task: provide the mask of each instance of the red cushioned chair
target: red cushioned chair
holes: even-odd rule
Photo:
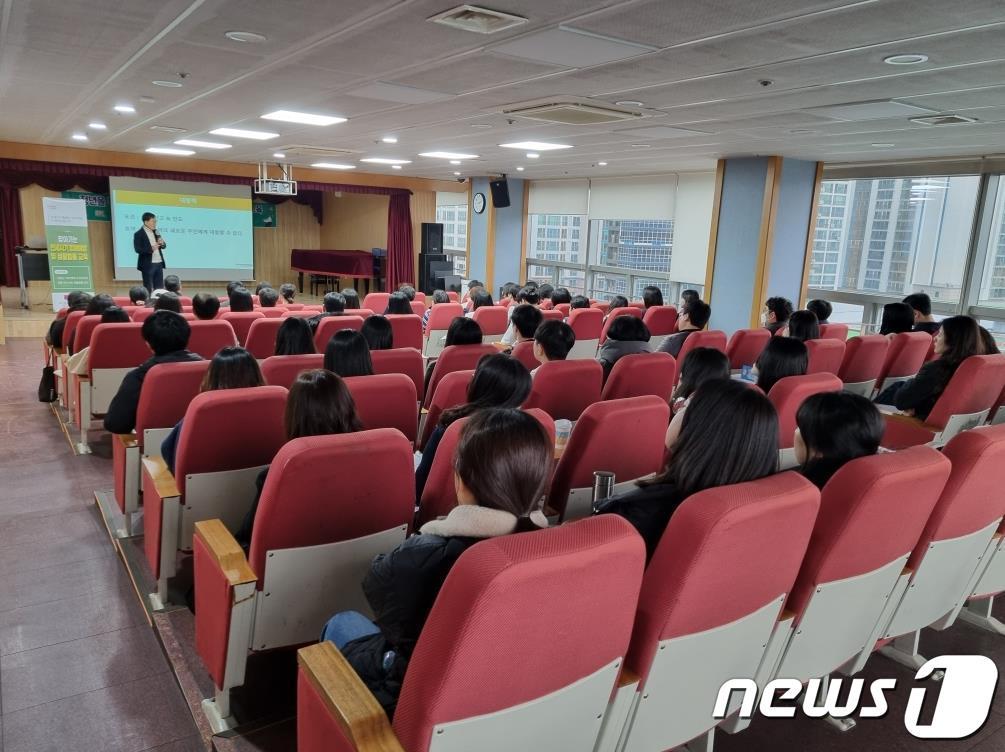
[[[80,318],[75,331],[74,336],[72,352],[78,353],[89,346],[91,337],[93,333],[94,328],[101,323],[101,315],[90,315]]]
[[[432,397],[427,412],[421,416],[418,449],[424,449],[429,438],[438,423],[443,411],[467,403],[467,392],[475,372],[474,368],[447,373],[437,384],[434,392],[431,386]]]
[[[387,553],[403,542],[415,507],[411,444],[392,428],[350,434],[297,438],[286,444],[274,457],[257,509],[248,558],[220,520],[198,522],[194,541],[196,649],[215,684],[215,698],[202,703],[215,733],[237,725],[230,708],[230,690],[243,684],[248,653],[315,641],[326,618],[336,611],[355,610],[370,613],[361,585],[375,555]],[[360,473],[362,466],[380,467],[380,473]]]
[[[418,410],[414,384],[410,378],[403,374],[394,373],[377,375],[352,377],[344,379],[346,385],[353,396],[358,416],[366,429],[395,428],[403,434],[414,444],[417,434]]]
[[[421,402],[423,397],[424,381],[424,370],[422,357],[419,349],[403,348],[396,348],[388,350],[379,350],[370,352],[373,368],[375,374],[385,374],[398,373],[405,374],[413,381],[416,391],[416,399]]]
[[[433,304],[430,309],[430,317],[427,323],[424,335],[423,355],[428,358],[437,358],[445,347],[445,338],[450,325],[453,320],[464,315],[462,306],[458,303],[446,303],[444,304]]]
[[[996,405],[989,416],[989,422],[992,424],[997,425],[1005,423],[1005,396],[1005,389],[1003,389],[1002,393],[999,397]]]
[[[604,313],[595,308],[587,309],[573,309],[569,315],[568,322],[576,336],[575,343],[567,358],[572,360],[585,359],[595,359],[599,345],[600,337],[604,324]]]
[[[482,306],[474,311],[472,318],[481,328],[483,336],[483,343],[490,343],[500,341],[508,328],[509,322],[506,309],[498,306]]]
[[[413,313],[421,318],[425,313],[427,306],[425,306],[424,297],[422,301],[417,299],[410,302],[410,306]]]
[[[913,377],[924,363],[928,352],[934,341],[930,334],[923,332],[898,333],[889,339],[890,345],[883,366],[877,378],[875,388],[876,393],[897,382]]]
[[[820,324],[819,329],[820,339],[833,339],[843,341],[848,339],[849,328],[847,324],[833,323],[835,324]]]
[[[447,291],[447,295],[450,301],[450,302],[457,303],[460,301],[460,297],[458,293],[454,291]]]
[[[573,429],[555,471],[549,496],[549,506],[558,513],[561,520],[576,519],[590,514],[595,471],[614,472],[616,482],[615,493],[629,490],[638,479],[658,472],[663,464],[665,435],[672,415],[666,400],[651,395],[597,402],[586,407]],[[610,441],[611,436],[618,437],[617,441]]]
[[[571,305],[566,303],[554,305],[554,310],[561,312],[566,319],[570,315]]]
[[[149,596],[154,609],[163,609],[168,602],[168,580],[176,574],[178,553],[191,551],[195,522],[220,518],[229,530],[238,530],[256,495],[256,477],[268,465],[285,441],[284,420],[287,390],[276,385],[249,388],[202,392],[191,401],[185,415],[185,423],[179,439],[173,477],[161,458],[143,459],[144,545],[147,560],[157,584],[157,591]]]
[[[128,296],[113,296],[113,301],[115,305],[121,307],[132,306],[133,304],[131,298]]]
[[[972,356],[964,361],[950,380],[925,421],[900,414],[885,414],[886,428],[881,445],[890,450],[925,444],[940,448],[955,435],[984,423],[1005,387],[1005,355],[992,355]]]
[[[621,681],[608,712],[599,749],[613,749],[620,734],[625,749],[640,750],[678,749],[706,734],[709,748],[717,721],[712,717],[720,687],[730,679],[756,677],[764,668],[767,645],[807,550],[820,504],[820,491],[795,473],[787,472],[752,482],[704,490],[688,499],[674,512],[644,576],[635,626],[624,668],[633,681]]]
[[[301,309],[283,311],[281,318],[295,317],[307,319],[315,316],[319,313],[317,311],[300,308]],[[356,310],[352,313],[355,314]]]
[[[619,316],[628,315],[642,320],[644,316],[642,310],[632,307],[623,307],[612,310],[606,317],[600,335],[600,345],[607,341],[607,333],[611,325]]]
[[[593,300],[591,303],[591,308],[601,311],[604,314],[605,318],[610,309],[610,301],[597,301]]]
[[[814,339],[805,342],[808,354],[808,374],[825,373],[837,375],[841,367],[845,352],[846,346],[844,341],[833,339]]]
[[[364,319],[355,315],[339,315],[337,316],[326,316],[320,319],[314,337],[315,349],[322,354],[333,335],[343,329],[349,329],[360,332]]]
[[[261,361],[274,355],[276,347],[276,338],[279,330],[283,323],[283,318],[260,318],[251,324],[245,344],[245,348],[257,359]]]
[[[540,366],[541,362],[537,359],[534,353],[534,340],[522,340],[515,343],[511,352],[511,356],[520,361],[530,371],[532,371]]]
[[[593,750],[628,643],[644,564],[642,541],[628,523],[612,514],[557,528],[482,540],[463,553],[450,571],[427,620],[410,661],[392,724],[340,653],[329,642],[303,649],[299,653],[297,732],[299,752],[347,752],[364,748],[420,752],[444,749],[501,752],[515,750]],[[515,660],[534,671],[514,670]],[[367,737],[367,746],[354,742]]]
[[[683,364],[686,357],[692,350],[701,347],[706,347],[716,349],[726,354],[727,340],[725,333],[719,330],[704,330],[702,331],[696,331],[686,337],[676,359],[679,363]],[[680,376],[680,369],[677,370],[676,380],[679,381]]]
[[[423,407],[429,407],[432,397],[439,382],[446,374],[459,370],[468,370],[476,368],[479,361],[486,355],[496,354],[500,351],[492,345],[483,344],[479,345],[453,345],[442,350],[435,363],[425,391]]]
[[[191,331],[188,348],[192,352],[196,353],[207,359],[211,359],[222,348],[238,344],[234,330],[228,321],[218,319],[207,321],[190,321]]]
[[[676,330],[678,315],[677,308],[671,304],[662,306],[652,306],[644,312],[643,321],[649,329],[651,334],[650,345],[655,351],[660,347],[664,339]]]
[[[281,318],[286,313],[286,309],[277,305],[273,307],[266,307],[259,309],[263,316],[267,318]]]
[[[244,312],[234,312],[228,311],[220,314],[219,318],[224,321],[228,322],[233,328],[239,344],[244,347],[252,323],[265,317],[260,311]]]
[[[446,516],[457,504],[453,464],[454,454],[463,428],[468,418],[460,418],[447,427],[440,440],[422,493],[419,509],[417,513],[415,527],[419,528],[428,521]],[[533,415],[547,430],[553,446],[555,442],[555,425],[550,416],[542,410],[530,409],[528,413]]]
[[[61,342],[65,351],[72,354],[74,351],[74,339],[77,327],[85,315],[85,311],[81,310],[76,310],[67,314],[63,330]]]
[[[844,391],[871,398],[889,349],[890,340],[882,335],[865,335],[853,337],[845,342],[845,353],[837,374],[844,384]]]
[[[387,308],[390,295],[388,292],[371,292],[366,295],[362,302],[362,308],[370,310],[377,314],[383,314]]]
[[[421,291],[416,291],[413,302],[418,302],[424,304],[426,301],[426,294]]]
[[[271,356],[262,361],[261,366],[263,376],[267,384],[283,387],[289,389],[300,373],[307,370],[314,370],[323,368],[323,353],[313,354]]]
[[[145,320],[155,312],[155,309],[148,307],[137,307],[131,315],[131,319],[135,322],[140,323],[144,322]]]
[[[391,323],[393,343],[394,348],[413,348],[421,351],[423,343],[422,321],[421,316],[411,315],[386,315],[387,320]]]
[[[551,320],[560,321],[564,321],[566,316],[560,312],[562,311],[554,310],[547,310],[541,309],[542,321],[547,321]]]
[[[193,301],[191,296],[179,295],[179,299],[183,307],[184,306],[192,306]]]
[[[732,371],[739,373],[744,365],[753,366],[770,340],[771,334],[768,330],[761,328],[755,329],[741,329],[734,332],[729,339],[725,352],[730,361],[730,367]],[[689,339],[695,335],[689,335]]]
[[[767,396],[776,408],[779,421],[779,434],[780,464],[782,470],[795,466],[795,455],[793,447],[797,412],[805,399],[817,393],[841,391],[842,382],[833,374],[821,373],[781,378],[771,389]]]
[[[629,355],[619,358],[613,367],[601,395],[602,400],[618,399],[648,395],[656,396],[669,403],[676,377],[677,365],[675,359],[667,353],[655,352]]]
[[[283,307],[289,311],[296,311],[303,310],[305,306],[301,303],[287,303],[281,307]]]
[[[597,360],[567,360],[565,361],[551,361],[540,366],[534,378],[531,393],[524,407],[534,407],[542,409],[557,420],[562,419],[576,421],[588,406],[600,401],[604,371]]]

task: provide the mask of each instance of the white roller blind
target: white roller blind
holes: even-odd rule
[[[674,280],[687,283],[704,284],[708,257],[708,246],[714,199],[715,173],[683,173],[678,176],[670,273]]]
[[[638,220],[673,219],[677,178],[676,174],[647,177],[593,179],[590,182],[589,220],[611,219]]]
[[[573,180],[537,180],[531,182],[528,203],[528,214],[559,214],[582,215],[587,214],[589,199],[589,182],[585,179]]]
[[[436,191],[436,207],[445,206],[468,205],[468,194],[466,191],[462,192],[448,192]]]

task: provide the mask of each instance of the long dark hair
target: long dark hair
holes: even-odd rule
[[[385,317],[381,315],[375,315],[366,318],[363,323],[360,331],[367,343],[370,350],[387,350],[393,348],[393,329],[389,320]]]
[[[699,387],[708,381],[716,379],[728,379],[730,375],[730,366],[728,357],[721,351],[714,348],[700,347],[692,350],[685,358],[681,366],[680,378],[674,395],[676,399],[689,399]]]
[[[879,411],[872,402],[863,396],[842,392],[826,392],[809,396],[797,411],[796,422],[808,453],[808,457],[802,468],[804,474],[815,477],[820,469],[828,477],[847,462],[860,457],[876,454],[883,436],[885,424]],[[816,457],[809,456],[815,453],[820,456]]]
[[[369,349],[366,340],[360,332],[349,329],[341,329],[333,335],[326,346],[323,363],[325,369],[344,378],[349,377],[370,375],[374,373]]]
[[[608,329],[607,334],[608,339],[616,341],[627,341],[648,342],[651,337],[650,331],[641,319],[627,315],[622,315],[615,318]]]
[[[356,310],[361,308],[358,292],[353,288],[344,288],[340,293],[345,299],[345,309],[350,310]]]
[[[500,353],[483,356],[479,361],[467,391],[467,403],[447,410],[441,414],[440,425],[447,426],[460,418],[468,416],[483,409],[496,407],[511,408],[519,408],[530,394],[532,381],[529,372],[522,362],[505,354]]]
[[[115,305],[114,300],[111,295],[101,293],[91,297],[85,309],[85,315],[101,315],[109,308]]]
[[[901,302],[899,303],[891,303],[884,305],[879,333],[884,335],[908,332],[912,331],[914,324],[914,309],[906,303]]]
[[[403,315],[411,314],[412,312],[409,298],[404,292],[398,291],[390,294],[384,315],[390,314]]]
[[[820,338],[819,322],[816,314],[808,310],[799,310],[792,313],[788,321],[788,336],[803,342]]]
[[[531,415],[516,409],[490,408],[473,415],[463,427],[454,458],[454,472],[481,506],[509,512],[518,518],[516,532],[538,529],[529,515],[541,509],[542,497],[549,477],[554,448],[544,427]]]
[[[274,355],[286,355],[315,354],[316,350],[310,326],[306,320],[300,317],[291,316],[283,321],[277,332]]]
[[[236,346],[230,346],[220,349],[212,359],[201,384],[200,391],[206,391],[263,386],[265,382],[257,361],[245,348]]]
[[[808,367],[808,352],[804,342],[788,337],[777,336],[771,338],[755,363],[758,373],[757,385],[766,395],[779,379],[791,376],[806,374]]]
[[[949,366],[952,374],[966,358],[982,353],[984,348],[979,326],[976,320],[969,316],[960,315],[944,319],[941,323],[941,332],[944,343],[944,351],[939,357],[940,361]]]
[[[291,386],[285,410],[284,423],[287,440],[307,436],[311,436],[350,433],[362,430],[363,426],[357,415],[353,398],[341,377],[327,370],[318,369],[301,372]]]
[[[685,497],[705,489],[755,480],[776,473],[778,464],[779,424],[775,408],[762,393],[733,379],[707,381],[695,392],[684,414],[680,435],[672,449],[672,456],[665,468],[653,480],[639,482],[643,485],[672,483]]]
[[[660,306],[664,305],[662,290],[658,287],[654,285],[648,285],[643,290],[643,301],[645,308]]]
[[[460,345],[481,344],[483,335],[479,324],[472,319],[464,317],[456,317],[451,322],[447,330],[445,338],[445,346]]]
[[[608,311],[615,310],[613,309],[628,307],[629,301],[624,295],[615,295],[610,299],[609,304]]]

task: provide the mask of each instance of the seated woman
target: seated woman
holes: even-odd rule
[[[910,305],[902,303],[892,303],[884,305],[879,333],[890,338],[899,333],[911,332],[914,327],[914,312]]]
[[[367,341],[361,332],[348,329],[341,329],[333,335],[326,346],[324,356],[324,368],[343,378],[359,376],[373,375],[374,371]]]
[[[819,324],[816,315],[812,312],[808,310],[799,310],[792,313],[783,332],[784,335],[803,342],[820,338]]]
[[[605,383],[616,361],[626,355],[652,352],[649,342],[651,335],[647,326],[638,318],[631,316],[623,315],[617,317],[607,330],[607,340],[601,346],[597,355],[597,359],[603,367],[603,375]]]
[[[865,397],[844,392],[826,392],[810,396],[802,404],[797,412],[794,445],[796,459],[800,466],[799,472],[821,489],[844,464],[859,457],[877,454],[886,425],[879,410]]]
[[[450,299],[445,290],[441,289],[433,290],[431,304],[424,312],[422,318],[422,331],[425,333],[432,310],[432,305],[449,303]]]
[[[609,300],[608,315],[612,311],[618,308],[626,308],[629,304],[627,297],[620,295],[615,295]]]
[[[482,344],[483,335],[480,325],[472,319],[461,316],[453,319],[448,328],[444,340],[444,347],[466,345]],[[436,360],[429,360],[424,375],[424,392],[428,390],[432,374],[435,367]]]
[[[370,351],[379,350],[388,350],[393,348],[393,329],[389,320],[385,317],[381,315],[376,315],[365,318],[360,331],[366,341]]]
[[[409,315],[413,313],[408,296],[404,292],[398,291],[390,294],[384,315]]]
[[[467,417],[481,410],[493,407],[519,408],[531,393],[531,376],[522,362],[501,354],[483,356],[476,367],[474,375],[468,387],[466,404],[443,411],[425,446],[420,463],[416,469],[416,504],[418,505],[440,441],[447,427],[458,419]]]
[[[541,510],[541,499],[550,474],[553,447],[546,431],[533,416],[515,409],[488,409],[473,415],[462,431],[454,462],[458,506],[445,518],[426,523],[421,530],[389,553],[376,556],[362,585],[374,615],[374,623],[358,612],[342,612],[329,619],[320,638],[334,643],[390,716],[393,715],[410,658],[425,622],[450,569],[464,551],[481,540],[547,527],[547,522]]]
[[[660,288],[654,285],[648,285],[643,290],[643,303],[646,310],[652,307],[660,307],[664,305],[664,302],[662,292]]]
[[[361,308],[361,302],[357,291],[353,288],[346,288],[340,291],[340,293],[345,300],[345,310],[357,310]]]
[[[294,316],[284,320],[277,331],[274,355],[288,355],[315,354],[316,350],[310,326],[304,318]]]
[[[600,503],[596,513],[613,513],[621,515],[636,527],[646,543],[647,560],[651,558],[674,511],[690,496],[705,489],[755,480],[776,473],[778,463],[778,418],[773,405],[757,390],[734,380],[716,380],[704,383],[692,397],[684,416],[679,437],[672,448],[672,455],[663,470],[652,479],[638,482],[638,488],[612,497]]]
[[[984,346],[977,321],[970,317],[961,315],[944,319],[934,341],[934,352],[939,357],[923,365],[915,377],[892,385],[886,389],[877,397],[876,402],[882,405],[891,405],[903,413],[925,420],[960,365],[970,356],[982,354]]]
[[[768,394],[773,386],[782,378],[799,375],[805,375],[808,369],[808,352],[804,343],[796,339],[780,336],[771,338],[755,363],[757,378],[756,384],[764,394]]]
[[[686,356],[681,366],[681,373],[674,395],[672,406],[674,414],[665,436],[665,444],[668,450],[675,444],[680,432],[686,408],[697,389],[709,381],[730,379],[730,366],[728,357],[722,352],[714,348],[700,347],[693,350]]]
[[[88,371],[89,359],[88,354],[89,350],[89,346],[80,349],[67,359],[67,368],[69,372],[78,375],[87,375]],[[114,305],[103,308],[100,321],[101,324],[113,323],[130,323],[131,320],[127,312],[119,306]]]
[[[200,392],[264,386],[265,382],[256,359],[243,347],[232,346],[222,348],[212,359],[200,387]],[[161,447],[161,453],[166,465],[173,475],[175,471],[175,458],[184,420],[182,418],[163,441]]]
[[[290,283],[285,283],[280,286],[279,291],[282,298],[282,304],[290,304],[294,303],[297,290],[296,286]]]

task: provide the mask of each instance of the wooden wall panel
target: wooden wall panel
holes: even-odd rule
[[[267,280],[277,287],[285,282],[296,283],[297,274],[290,269],[290,250],[295,248],[306,249],[320,249],[320,235],[321,229],[310,207],[297,204],[291,201],[286,201],[277,205],[277,228],[254,228],[255,262],[256,280]]]
[[[386,248],[389,196],[343,193],[339,195],[328,192],[324,197],[324,223],[321,228],[320,239],[322,249],[347,250],[369,250],[375,247]]]
[[[436,191],[414,191],[411,198],[410,209],[413,234],[414,264],[414,282],[418,283],[418,256],[421,249],[421,226],[423,222],[435,222],[436,208]]]

